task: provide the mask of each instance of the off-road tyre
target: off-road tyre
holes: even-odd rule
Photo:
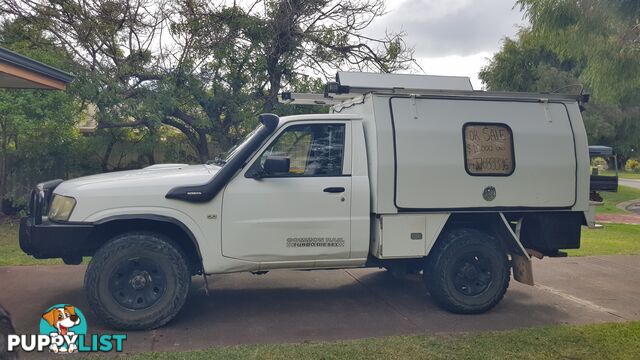
[[[503,298],[509,285],[510,277],[510,266],[506,252],[497,239],[479,230],[473,229],[453,229],[444,234],[438,240],[425,260],[425,266],[423,274],[423,280],[431,296],[439,306],[451,312],[461,314],[474,314],[483,313],[495,307]]]
[[[94,255],[85,273],[84,286],[89,305],[101,321],[117,330],[137,330],[157,328],[165,324],[175,317],[184,304],[190,287],[191,275],[185,254],[173,241],[161,234],[150,232],[129,232],[115,237],[102,246]],[[140,279],[145,279],[142,291],[146,294],[136,295],[140,285]],[[140,296],[137,301],[125,302],[129,297],[125,297],[122,291],[132,295],[131,299]],[[136,267],[152,269],[146,272],[137,272]],[[127,282],[126,274],[134,274]],[[131,268],[131,272],[122,270]],[[120,282],[122,277],[126,282]],[[147,289],[146,286],[156,286]],[[147,298],[146,293],[152,294]]]

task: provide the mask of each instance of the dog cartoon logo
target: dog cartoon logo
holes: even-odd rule
[[[85,335],[87,327],[85,318],[81,311],[74,306],[63,304],[59,304],[50,308],[42,315],[40,323],[40,333],[50,335],[52,340],[49,348],[52,352],[57,353],[61,352],[72,353],[78,351],[78,335]]]
[[[86,319],[80,309],[70,304],[57,304],[49,308],[39,316],[39,334],[7,334],[7,351],[12,352],[18,349],[28,353],[34,352],[75,353],[88,353],[95,352],[104,353],[113,351],[118,352],[123,352],[124,343],[127,339],[127,334],[88,334],[88,325]]]

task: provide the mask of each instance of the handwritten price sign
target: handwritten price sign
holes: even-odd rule
[[[469,173],[473,175],[510,175],[514,170],[512,133],[506,125],[496,124],[468,124],[464,129],[466,160],[466,166]]]

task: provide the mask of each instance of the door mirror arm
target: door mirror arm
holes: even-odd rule
[[[265,173],[264,168],[263,170],[261,166],[255,166],[251,168],[245,173],[245,177],[250,178],[256,180],[260,180],[264,177]]]

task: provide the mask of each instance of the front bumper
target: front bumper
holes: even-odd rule
[[[22,250],[27,254],[41,259],[48,258],[64,258],[68,259],[90,254],[96,248],[91,244],[89,234],[94,230],[94,225],[90,223],[66,223],[50,221],[43,215],[47,214],[54,190],[63,181],[59,179],[45,182],[40,184],[32,191],[29,204],[29,216],[21,219],[19,234],[19,243]]]
[[[19,241],[22,251],[39,259],[52,258],[72,258],[89,255],[96,249],[90,240],[89,236],[94,228],[94,224],[83,223],[79,224],[75,223],[56,223],[49,221],[43,221],[39,224],[35,224],[34,218],[30,216],[21,219],[19,234]]]

